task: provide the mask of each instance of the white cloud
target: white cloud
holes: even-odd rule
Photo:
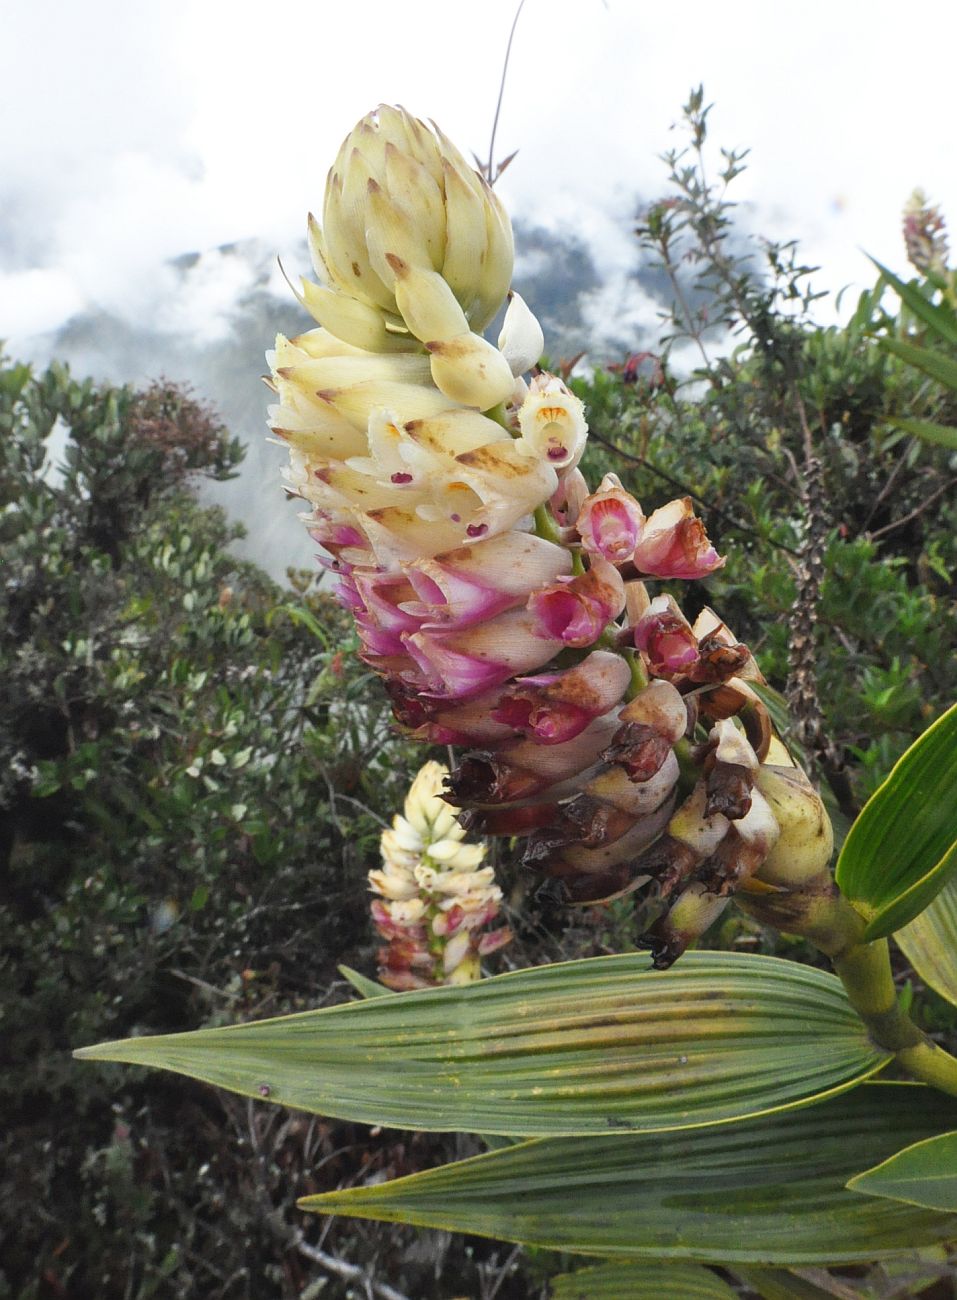
[[[175,255],[256,237],[285,255],[293,272],[307,209],[319,206],[326,170],[346,129],[381,98],[437,119],[462,148],[485,152],[514,0],[372,0],[350,5],[291,0],[275,11],[251,0],[169,0],[162,6],[135,5],[126,0],[6,0],[0,63],[0,94],[5,120],[23,125],[0,138],[0,262],[4,328],[29,352],[29,336],[84,307],[100,306],[134,321],[151,316],[193,328],[209,312],[221,324],[228,296],[243,286],[234,265],[208,260],[189,304],[167,302],[181,284],[162,264]],[[948,78],[928,74],[928,37],[945,50],[957,34],[957,10],[943,0],[929,0],[913,24],[888,0],[859,5],[742,0],[732,8],[696,0],[669,7],[589,0],[527,0],[517,31],[496,154],[521,151],[500,184],[516,215],[588,237],[603,272],[620,275],[635,255],[630,228],[632,196],[657,194],[665,176],[656,154],[681,138],[668,132],[691,85],[702,80],[715,103],[713,142],[752,148],[749,173],[737,184],[738,198],[754,204],[754,225],[777,237],[799,236],[831,287],[871,277],[860,246],[899,265],[898,211],[913,185],[921,183],[957,222]]]

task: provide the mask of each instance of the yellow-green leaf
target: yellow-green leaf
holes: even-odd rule
[[[957,704],[918,738],[899,760],[887,778],[865,806],[848,833],[838,859],[836,877],[841,890],[868,922],[864,938],[870,940],[883,937],[906,925],[932,901],[957,866]]]
[[[957,1236],[957,1216],[849,1192],[845,1184],[865,1159],[884,1159],[904,1142],[921,1140],[957,1122],[957,1102],[921,1084],[869,1084],[816,1106],[693,1132],[536,1140],[382,1184],[340,1190],[302,1200],[302,1209],[468,1233],[587,1255],[714,1264],[833,1265],[897,1256]]]
[[[932,303],[921,291],[917,285],[905,282],[875,259],[870,258],[886,281],[890,284],[913,314],[923,321],[942,341],[957,345],[957,318],[952,310],[945,306]]]
[[[957,391],[957,362],[937,351],[926,348],[895,338],[882,338],[878,341],[884,349],[892,353],[909,365],[920,370],[952,391]]]
[[[820,1284],[806,1276],[784,1269],[735,1267],[735,1274],[764,1300],[866,1300],[862,1293],[849,1285],[831,1278],[820,1270],[813,1270],[813,1275],[820,1279]]]
[[[869,1041],[838,980],[828,973],[792,962],[737,953],[697,952],[666,972],[653,972],[644,953],[600,958],[514,972],[468,985],[400,993],[246,1025],[107,1043],[77,1052],[79,1057],[127,1062],[176,1071],[242,1094],[338,1118],[406,1128],[527,1136],[677,1129],[718,1123],[798,1105],[853,1085],[880,1068],[889,1057]]]
[[[697,1265],[665,1264],[648,1264],[615,1261],[581,1269],[551,1278],[552,1300],[736,1300],[737,1293],[717,1275],[708,1269]]]
[[[881,1163],[851,1178],[847,1185],[852,1190],[873,1196],[884,1197],[914,1205],[938,1210],[957,1211],[957,1132],[947,1132],[915,1143],[897,1152]]]
[[[930,421],[900,417],[888,418],[887,423],[925,441],[944,446],[952,450],[957,450],[957,427],[945,425]]]
[[[895,940],[922,981],[951,1003],[957,1006],[957,880],[952,876],[928,907],[894,935]]]
[[[339,972],[356,991],[364,998],[374,998],[393,993],[394,991],[372,979],[345,965],[338,966]]]

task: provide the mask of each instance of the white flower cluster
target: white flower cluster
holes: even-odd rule
[[[369,871],[370,888],[377,896],[370,905],[375,926],[387,943],[380,951],[380,979],[391,988],[404,989],[468,982],[480,976],[480,958],[507,943],[512,936],[507,928],[478,933],[499,914],[503,896],[490,866],[481,866],[486,851],[483,845],[465,842],[465,832],[456,819],[458,811],[442,800],[441,793],[447,770],[437,762],[427,762],[416,776],[405,802],[403,815],[397,814],[381,839],[382,869]]]

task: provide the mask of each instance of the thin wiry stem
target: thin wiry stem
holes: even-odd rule
[[[511,49],[518,21],[526,0],[520,0],[513,19],[505,54],[500,81],[497,101],[492,126],[487,167],[489,184],[494,184],[496,178],[494,170],[494,151],[497,131],[507,76]]]

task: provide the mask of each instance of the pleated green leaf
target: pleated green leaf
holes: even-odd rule
[[[468,985],[402,993],[241,1026],[101,1044],[78,1052],[79,1057],[135,1063],[175,1071],[239,1093],[338,1118],[406,1128],[527,1136],[661,1130],[708,1125],[793,1106],[854,1085],[881,1067],[889,1057],[869,1041],[838,980],[828,973],[779,959],[732,953],[692,952],[668,972],[653,972],[644,953],[594,959],[518,971]]]
[[[894,338],[880,338],[880,345],[908,364],[920,370],[952,390],[957,390],[957,362],[942,353]]]
[[[878,1165],[854,1176],[847,1184],[852,1190],[874,1196],[886,1197],[918,1206],[957,1212],[957,1132],[949,1132],[920,1141],[897,1152]]]
[[[736,1268],[734,1273],[764,1300],[844,1300],[865,1300],[863,1293],[843,1283],[831,1285],[831,1280],[820,1274],[823,1285],[785,1269],[761,1268]]]
[[[942,305],[935,304],[928,300],[915,284],[904,282],[891,271],[875,259],[870,258],[883,277],[894,289],[912,313],[924,322],[942,341],[957,345],[957,319],[953,311]]]
[[[884,1258],[957,1236],[957,1216],[853,1193],[844,1186],[865,1161],[885,1158],[907,1141],[918,1141],[956,1123],[957,1102],[921,1084],[870,1084],[812,1107],[689,1133],[623,1134],[616,1137],[536,1140],[384,1184],[331,1192],[300,1201],[303,1209],[469,1233],[588,1255],[717,1264],[828,1265]]]
[[[940,445],[953,450],[957,450],[957,427],[942,424],[930,421],[900,417],[888,419],[887,423],[925,441]]]
[[[922,981],[951,1003],[957,1005],[957,878],[952,877],[929,906],[893,937]]]
[[[901,758],[866,805],[848,833],[838,860],[835,876],[842,891],[868,922],[864,937],[868,940],[883,937],[905,926],[933,900],[957,866],[957,704],[926,730]]]
[[[578,1270],[551,1278],[552,1300],[737,1300],[737,1293],[716,1274],[701,1266],[676,1264],[647,1264],[615,1261]]]

